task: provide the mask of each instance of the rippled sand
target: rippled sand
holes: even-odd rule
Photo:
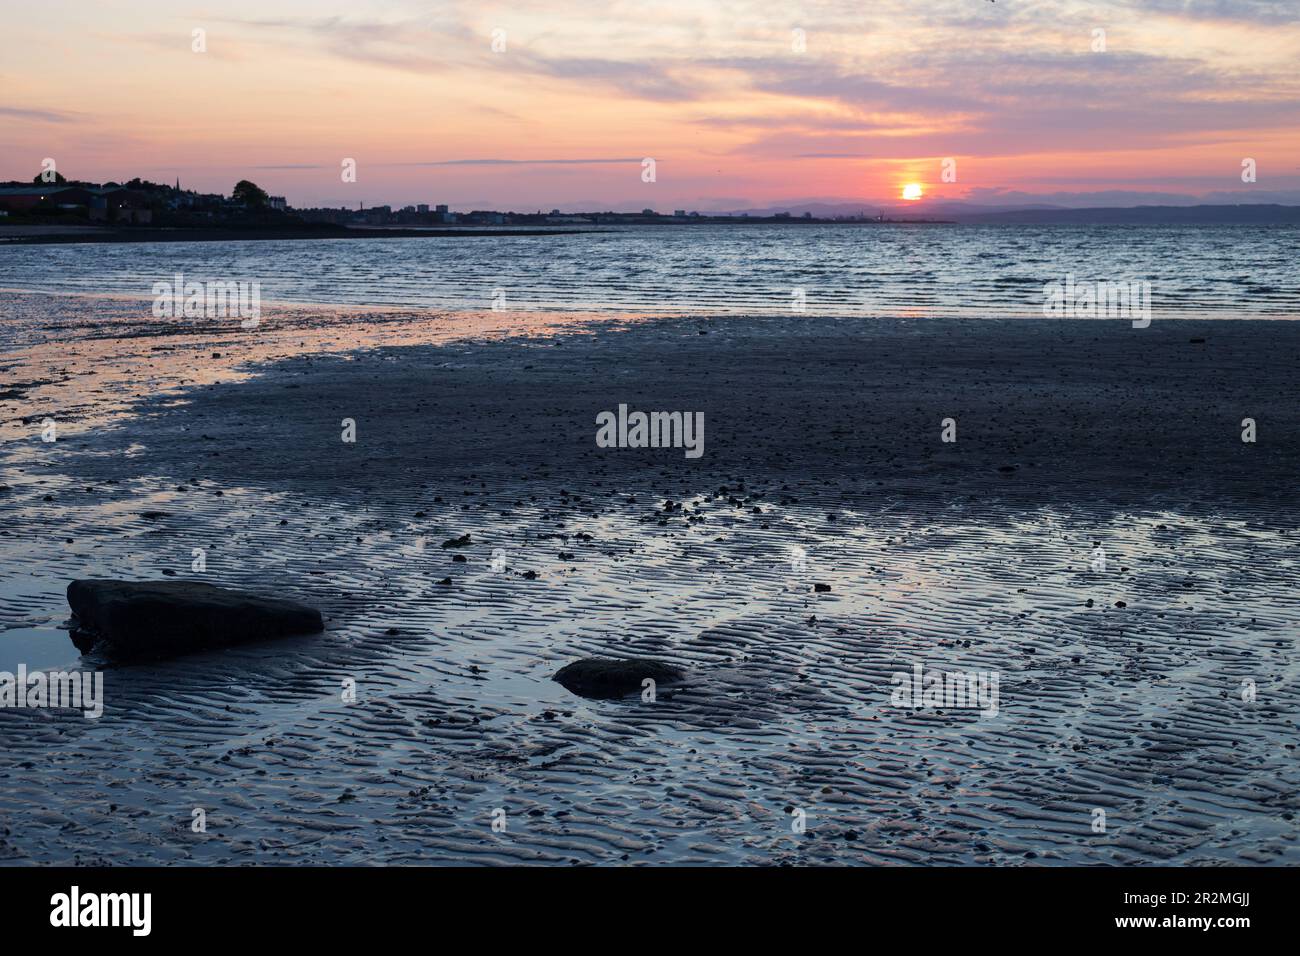
[[[62,631],[70,578],[191,576],[192,548],[207,550],[207,581],[303,598],[327,613],[326,634],[107,672],[105,716],[0,709],[0,860],[66,863],[1296,863],[1297,572],[1294,482],[1300,457],[1295,364],[1300,328],[1290,323],[1090,323],[777,319],[571,321],[557,315],[513,338],[500,332],[521,317],[296,310],[269,317],[259,331],[157,328],[137,304],[27,297],[21,307],[58,330],[58,342],[15,343],[0,361],[21,395],[1,400],[0,645],[49,665],[78,656]],[[562,664],[592,654],[654,657],[687,666],[691,678],[653,700],[584,701],[549,679]],[[705,455],[595,447],[595,414],[618,406],[705,411]],[[890,676],[919,662],[929,668],[999,673],[999,715],[893,706]],[[1240,442],[1240,420],[1257,418],[1259,442]],[[939,442],[941,418],[957,419],[958,442]],[[61,439],[41,444],[39,422],[58,420]],[[357,420],[357,443],[340,442],[342,418]],[[207,833],[190,831],[194,808],[207,811]],[[1098,544],[1108,557],[1104,573],[1088,566]],[[468,532],[468,548],[440,547]],[[351,678],[359,701],[340,699]]]

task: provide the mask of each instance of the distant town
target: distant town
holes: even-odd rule
[[[324,225],[347,228],[423,228],[453,226],[582,226],[628,224],[783,222],[923,222],[931,220],[887,218],[882,212],[819,218],[807,213],[797,216],[785,211],[766,215],[735,214],[721,215],[682,209],[663,212],[647,207],[638,212],[601,211],[563,214],[559,209],[529,212],[485,210],[452,211],[448,204],[416,204],[395,208],[390,205],[298,208],[289,205],[285,197],[270,195],[246,179],[235,185],[230,196],[196,191],[135,178],[126,182],[91,183],[57,178],[48,182],[38,175],[32,182],[0,182],[0,222],[8,224],[28,223],[166,227],[263,227],[281,229],[305,225]]]
[[[70,180],[50,171],[27,182],[0,182],[0,241],[7,243],[171,241],[232,239],[420,237],[517,234],[540,235],[593,230],[623,225],[774,224],[854,224],[1073,225],[1194,225],[1223,224],[1300,226],[1300,207],[1273,203],[1071,208],[1040,206],[998,207],[956,202],[930,204],[927,218],[842,204],[813,213],[770,209],[751,212],[711,213],[685,209],[574,212],[544,211],[453,210],[449,204],[421,203],[395,208],[389,205],[299,208],[243,179],[226,196],[136,178],[123,182],[96,183]]]
[[[454,212],[445,204],[418,204],[395,208],[385,205],[362,208],[321,208],[293,209],[294,214],[309,222],[326,222],[349,226],[369,226],[492,225],[545,225],[662,224],[702,222],[714,223],[799,221],[804,222],[890,222],[883,214],[839,216],[829,219],[819,219],[808,213],[796,216],[788,212],[779,212],[769,216],[759,216],[746,213],[723,215],[678,209],[669,213],[647,208],[637,212],[602,211],[564,214],[559,210],[527,212],[480,210]]]

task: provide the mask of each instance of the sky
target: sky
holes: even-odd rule
[[[655,0],[651,2],[446,0],[228,0],[191,5],[185,0],[45,0],[5,4],[0,32],[0,179],[30,179],[48,156],[67,177],[99,182],[140,177],[223,194],[245,177],[296,206],[447,203],[454,209],[747,209],[812,202],[897,203],[909,183],[922,187],[918,207],[950,200],[992,204],[1123,205],[1169,202],[1300,202],[1300,0],[824,0],[804,3],[749,0]],[[1242,182],[1246,159],[1254,160],[1255,182]],[[355,181],[345,181],[343,163],[355,160]]]

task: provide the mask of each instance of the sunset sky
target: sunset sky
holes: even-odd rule
[[[921,184],[925,199],[1105,206],[1189,199],[1300,202],[1300,1],[1264,0],[868,0],[785,3],[738,0],[403,2],[399,0],[224,0],[190,6],[186,0],[43,0],[5,5],[0,33],[0,179],[30,179],[49,156],[68,177],[104,182],[137,176],[225,193],[246,177],[297,205],[450,203],[453,208],[741,209],[801,201],[895,203],[909,183]],[[342,159],[357,160],[357,183],[341,182]],[[1241,182],[1245,157],[1257,161],[1258,182]],[[943,159],[956,159],[957,182],[942,182]],[[656,161],[656,182],[641,181],[645,156]],[[206,30],[206,52],[192,52],[194,29]]]

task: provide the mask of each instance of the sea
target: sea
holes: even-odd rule
[[[481,231],[469,235],[322,240],[116,243],[0,246],[0,289],[153,298],[156,283],[173,283],[178,272],[188,281],[257,282],[264,302],[439,310],[547,310],[573,312],[896,316],[1041,317],[1053,284],[1143,283],[1154,318],[1285,319],[1300,317],[1300,228],[1292,226],[997,226],[942,224],[703,225],[602,227],[563,234],[507,235]]]

